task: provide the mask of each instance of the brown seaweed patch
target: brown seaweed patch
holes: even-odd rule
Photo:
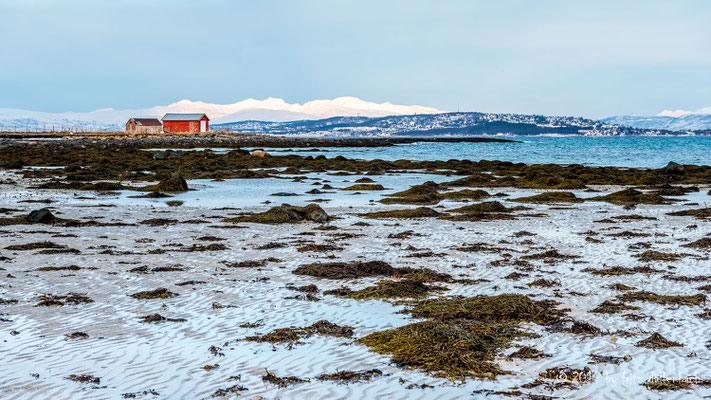
[[[68,338],[66,339],[75,340],[81,340],[88,339],[89,335],[87,333],[76,331],[78,332],[74,332],[67,334],[64,336]]]
[[[309,221],[318,222],[327,222],[330,218],[322,208],[315,204],[310,204],[304,207],[298,207],[284,204],[280,206],[272,208],[264,212],[232,218],[226,219],[225,222],[245,222],[271,224],[288,223],[293,223]]]
[[[19,251],[23,251],[41,249],[62,249],[67,247],[53,242],[46,241],[41,242],[35,242],[18,245],[12,245],[5,247],[6,250]]]
[[[486,323],[499,323],[504,322],[508,323],[521,322],[551,323],[560,321],[563,315],[563,311],[555,309],[550,302],[531,300],[528,296],[517,294],[503,294],[494,296],[479,296],[466,298],[462,297],[442,298],[421,300],[413,304],[411,308],[404,311],[418,318],[429,318],[441,320],[454,320],[461,319]]]
[[[356,184],[343,188],[341,189],[343,190],[354,191],[375,191],[386,190],[386,188],[379,184]]]
[[[645,193],[638,190],[629,188],[616,192],[607,195],[594,197],[588,200],[597,201],[603,201],[615,204],[622,205],[645,204],[669,204],[677,200],[675,200],[666,198],[654,193]]]
[[[287,376],[281,377],[277,376],[266,370],[266,374],[262,376],[262,381],[266,382],[281,388],[289,387],[287,386],[310,381],[307,379],[302,379],[295,376]]]
[[[343,297],[362,300],[369,299],[404,298],[417,298],[426,296],[433,292],[448,290],[446,287],[438,286],[426,285],[420,281],[415,281],[406,279],[397,281],[387,281],[379,282],[374,286],[367,287],[363,289],[348,293]]]
[[[157,313],[153,314],[147,315],[139,318],[140,322],[147,323],[152,323],[173,322],[184,322],[188,320],[181,318],[167,318]]]
[[[299,328],[280,328],[266,334],[246,337],[245,340],[248,341],[261,343],[266,342],[275,344],[278,343],[286,343],[291,345],[301,343],[300,340],[316,335],[339,337],[351,337],[353,334],[353,328],[346,326],[341,326],[325,320],[321,320],[307,327]]]
[[[702,220],[711,218],[711,208],[702,208],[700,209],[690,209],[667,213],[667,215],[674,216],[692,216],[698,219],[702,219]]]
[[[407,219],[424,218],[437,217],[443,214],[433,209],[426,207],[419,207],[412,209],[402,209],[374,212],[361,214],[359,215],[366,218],[375,219],[393,218],[396,219]]]
[[[37,271],[77,271],[82,269],[82,268],[76,265],[70,265],[68,266],[51,266],[41,267],[37,268]]]
[[[80,383],[89,384],[100,384],[100,378],[89,374],[70,374],[70,375],[65,378],[67,379],[76,382]]]
[[[707,298],[704,294],[688,295],[660,295],[652,292],[644,291],[638,291],[634,292],[629,292],[617,296],[617,299],[621,301],[643,301],[666,305],[683,305],[692,306],[704,304]]]
[[[643,262],[657,261],[672,262],[677,261],[686,255],[675,253],[668,253],[651,250],[642,253],[637,256],[638,259]]]
[[[346,279],[377,276],[393,276],[399,274],[399,270],[382,261],[371,261],[367,262],[348,262],[316,263],[299,266],[292,273],[299,275],[305,275],[329,279]]]
[[[583,199],[578,198],[574,193],[570,192],[544,192],[536,195],[511,199],[511,201],[525,203],[547,204],[554,203],[578,203],[583,202]]]
[[[34,306],[38,307],[45,306],[53,306],[74,305],[92,303],[93,301],[92,299],[82,294],[78,293],[71,292],[65,295],[61,295],[43,294],[38,297],[38,303]]]
[[[507,373],[494,363],[494,358],[500,349],[507,347],[511,340],[524,334],[513,325],[469,323],[460,321],[427,320],[388,330],[373,333],[358,340],[378,353],[391,355],[393,364],[401,367],[416,368],[431,372],[438,376],[463,379],[469,377],[495,378],[497,375]]]
[[[686,244],[682,245],[682,247],[700,249],[711,249],[711,238],[705,237],[693,242]]]
[[[680,343],[669,340],[665,338],[660,334],[655,332],[647,338],[640,341],[635,344],[636,347],[643,347],[656,350],[656,349],[660,349],[674,347],[682,347],[684,346]]]
[[[711,387],[711,379],[703,379],[696,376],[690,376],[683,378],[678,378],[656,377],[648,380],[643,384],[648,390],[663,391],[684,390],[688,390],[698,386],[707,387]]]
[[[372,378],[382,376],[383,372],[378,369],[370,369],[372,370],[350,371],[339,371],[335,373],[317,375],[316,379],[320,381],[333,381],[342,384],[347,384],[357,382],[370,381]]]
[[[506,359],[512,359],[516,358],[521,359],[538,359],[551,357],[551,355],[543,352],[533,347],[529,346],[523,346],[518,350],[508,355]]]
[[[590,312],[596,313],[609,314],[614,314],[626,311],[635,311],[641,309],[636,306],[632,306],[619,302],[615,302],[610,300],[606,300]]]
[[[157,288],[159,289],[138,292],[130,295],[130,297],[137,299],[145,300],[152,299],[164,299],[176,297],[179,295],[176,293],[172,292],[165,288]]]

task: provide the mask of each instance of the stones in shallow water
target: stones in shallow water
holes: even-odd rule
[[[46,208],[31,211],[27,217],[27,222],[32,223],[50,224],[56,220],[56,217],[52,214],[50,210]]]
[[[167,177],[161,180],[158,184],[146,186],[139,189],[143,191],[158,192],[184,192],[189,190],[188,184],[184,178],[179,173],[175,172]]]
[[[179,294],[172,292],[165,288],[157,288],[159,289],[138,292],[130,295],[130,297],[137,299],[165,299],[175,297]]]

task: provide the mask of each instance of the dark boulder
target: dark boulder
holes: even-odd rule
[[[54,222],[57,218],[46,208],[41,208],[43,209],[33,210],[27,217],[27,222],[32,223],[37,223],[48,224]]]
[[[673,162],[669,162],[665,168],[664,169],[664,173],[665,175],[676,174],[683,174],[685,169],[683,165]]]
[[[138,190],[146,191],[157,192],[184,192],[189,190],[188,184],[185,180],[178,172],[172,174],[168,177],[162,180],[157,184],[144,187]]]

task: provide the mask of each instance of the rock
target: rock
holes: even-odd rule
[[[251,155],[257,157],[263,157],[268,156],[270,155],[263,150],[258,149],[251,152]]]
[[[329,216],[326,213],[322,208],[315,204],[311,204],[303,208],[307,211],[306,219],[316,222],[326,222],[329,220]]]
[[[169,176],[169,177],[162,180],[157,184],[144,187],[140,189],[144,191],[159,192],[184,192],[189,190],[187,183],[183,177],[177,172]]]
[[[54,222],[57,218],[46,208],[41,208],[43,209],[33,210],[27,217],[27,222],[32,223],[37,223],[48,224]]]
[[[676,163],[672,161],[668,163],[666,167],[664,169],[664,173],[665,175],[674,174],[683,174],[684,172],[684,166],[680,164]]]

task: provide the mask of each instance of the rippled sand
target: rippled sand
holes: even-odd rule
[[[585,203],[563,208],[537,204],[527,214],[544,213],[548,216],[520,216],[516,221],[454,222],[431,219],[407,220],[366,220],[372,226],[353,226],[365,220],[356,214],[386,206],[325,207],[338,231],[315,230],[317,224],[258,225],[240,224],[241,228],[225,229],[219,218],[238,212],[194,205],[172,208],[141,204],[106,207],[75,201],[65,193],[47,191],[41,197],[61,199],[49,205],[60,217],[132,224],[152,217],[202,221],[154,227],[144,225],[70,228],[34,225],[0,227],[0,254],[10,259],[1,262],[0,298],[17,300],[16,304],[0,305],[0,355],[0,399],[115,399],[126,393],[138,393],[137,398],[183,399],[210,398],[216,390],[240,384],[249,390],[240,392],[242,398],[387,398],[418,399],[505,398],[490,391],[507,391],[535,380],[545,368],[567,365],[578,368],[589,366],[595,374],[594,382],[550,391],[544,387],[520,389],[523,393],[572,398],[695,398],[711,394],[709,387],[662,393],[649,391],[640,383],[659,375],[711,377],[711,352],[706,346],[711,337],[711,323],[697,316],[703,306],[666,306],[638,301],[640,320],[632,321],[621,316],[589,313],[596,306],[620,293],[606,287],[615,282],[662,294],[696,294],[703,282],[678,282],[647,274],[601,277],[582,271],[590,267],[643,265],[634,256],[642,252],[629,246],[648,241],[654,250],[690,254],[676,262],[652,262],[652,266],[680,276],[710,275],[708,253],[678,246],[711,234],[708,222],[666,215],[674,206],[640,206],[631,212],[607,203]],[[451,290],[444,294],[469,296],[520,292],[536,299],[553,299],[570,309],[569,315],[608,331],[627,331],[632,334],[609,334],[593,337],[550,332],[535,324],[527,327],[541,337],[516,341],[516,345],[533,345],[553,357],[536,360],[508,361],[502,353],[498,365],[512,373],[491,381],[453,382],[398,367],[350,339],[314,336],[293,347],[239,340],[277,328],[306,326],[322,319],[356,328],[354,338],[412,322],[409,316],[397,312],[404,307],[385,301],[360,301],[319,294],[320,302],[284,298],[296,295],[286,284],[315,284],[323,291],[341,286],[343,282],[293,275],[291,270],[310,261],[383,260],[395,266],[427,267],[463,278],[486,280],[476,284],[444,284]],[[503,255],[491,252],[463,252],[455,249],[461,245],[481,242],[500,246],[516,257],[553,248],[582,258],[547,264],[534,260],[538,269],[519,281],[504,279],[515,267],[490,265]],[[345,385],[313,379],[321,373],[378,368],[385,374],[368,381]],[[35,307],[39,294],[84,293],[95,302],[73,306]],[[19,251],[5,250],[7,246],[48,240],[78,250],[81,254],[40,254],[39,250]],[[655,351],[633,346],[655,331],[685,346]],[[0,207],[16,208],[26,212],[42,205],[17,203],[23,192],[4,184]],[[213,243],[196,240],[208,235],[225,239],[226,251],[179,252],[184,246]],[[291,375],[311,380],[282,389],[261,380],[267,370],[279,376]],[[299,241],[332,242],[344,250],[322,253],[297,251]],[[136,300],[128,294],[163,287],[180,295],[171,299]],[[630,361],[614,364],[591,364],[590,354],[632,356]],[[592,222],[613,216],[634,213],[657,218],[608,224]],[[277,258],[260,268],[225,268],[225,262],[268,259]],[[151,268],[179,264],[186,270],[137,274],[128,270],[142,266]],[[188,321],[145,324],[138,317],[155,313]],[[100,378],[100,384],[82,384],[65,379],[68,375],[86,373]],[[530,288],[526,284],[541,277],[562,283],[558,288]],[[411,247],[444,254],[438,257],[411,258]],[[606,234],[624,231],[652,233],[651,237],[611,237]],[[80,265],[79,271],[37,271],[38,267]],[[405,239],[389,239],[387,235],[410,230],[422,234]],[[359,279],[345,283],[355,289],[370,285],[378,279]],[[275,242],[288,243],[288,247],[262,251],[256,247]],[[74,341],[64,336],[73,332],[86,332],[90,338]],[[582,232],[596,230],[601,243],[591,243]],[[332,235],[345,232],[360,236],[340,241]],[[262,320],[263,326],[241,329],[240,324]],[[206,282],[182,287],[175,284],[191,280]],[[518,231],[532,231],[536,236],[514,237]],[[223,355],[212,355],[210,346],[220,347]],[[429,384],[431,388],[407,388],[411,384]],[[266,209],[255,200],[253,210]],[[220,366],[208,371],[202,367],[216,364]],[[709,201],[698,194],[694,201]],[[516,196],[524,191],[506,190]],[[446,208],[458,203],[442,202]],[[164,254],[149,254],[160,248]]]

